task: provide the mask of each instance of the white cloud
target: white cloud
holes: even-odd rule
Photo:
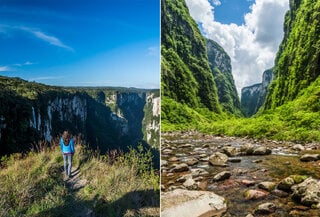
[[[12,69],[8,66],[0,66],[0,72],[5,72],[12,71]]]
[[[63,48],[70,51],[74,51],[75,50],[71,47],[64,44],[61,40],[54,36],[49,35],[39,30],[32,29],[27,27],[20,27],[19,29],[26,31],[32,34],[36,37],[52,45]]]
[[[220,0],[213,0],[213,4],[217,6],[220,5],[221,5],[221,4]]]
[[[12,65],[14,66],[21,67],[24,66],[28,66],[36,64],[35,63],[28,61],[27,61],[23,63],[18,63]]]
[[[233,70],[233,74],[239,95],[242,88],[253,84],[261,82],[263,71],[273,66],[276,52],[283,36],[283,25],[285,12],[289,9],[289,0],[256,0],[251,7],[251,12],[245,15],[245,24],[240,26],[235,24],[223,24],[214,20],[214,9],[208,0],[186,0],[191,16],[199,23],[201,24],[205,37],[212,39],[220,44],[230,56]]]

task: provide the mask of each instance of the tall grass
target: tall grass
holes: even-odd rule
[[[62,168],[63,160],[58,145],[51,148],[43,148],[37,152],[33,151],[24,156],[18,154],[2,158],[0,173],[0,216],[78,216],[84,213],[84,209],[88,210],[96,216],[159,216],[159,175],[156,174],[151,164],[152,160],[151,152],[140,148],[121,155],[117,159],[113,159],[114,163],[110,165],[110,157],[107,155],[101,155],[86,148],[77,144],[73,168],[78,175],[67,182],[63,176]],[[78,184],[79,188],[72,188],[71,184]]]

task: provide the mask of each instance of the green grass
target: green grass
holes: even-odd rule
[[[220,134],[232,136],[246,136],[254,138],[266,138],[280,140],[308,142],[315,141],[320,141],[320,77],[314,82],[301,92],[297,99],[271,110],[260,111],[256,116],[249,118],[240,118],[224,115],[217,115],[204,110],[193,110],[185,105],[179,104],[169,99],[165,99],[162,104],[163,112],[161,126],[163,131],[183,130],[194,129],[204,133],[215,134]]]
[[[73,168],[79,168],[79,180],[86,184],[78,189],[73,189],[64,181],[62,170],[63,160],[60,152],[59,147],[43,150],[39,153],[31,152],[25,157],[20,154],[12,155],[6,158],[2,158],[0,174],[0,216],[77,216],[85,207],[93,211],[98,216],[159,216],[159,177],[152,168],[152,157],[150,151],[142,150],[141,146],[138,150],[133,150],[121,156],[111,166],[109,162],[109,157],[89,150],[79,145],[76,149]]]

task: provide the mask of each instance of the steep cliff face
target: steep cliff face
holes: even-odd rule
[[[270,92],[268,95],[265,106],[266,109],[274,108],[293,100],[307,87],[319,77],[320,73],[320,12],[320,2],[312,0],[290,0],[290,11],[286,13],[284,28],[285,34],[275,61],[275,79],[270,88]]]
[[[207,38],[206,43],[207,51],[210,67],[212,71],[217,88],[219,101],[222,106],[226,112],[240,116],[242,115],[240,101],[237,92],[232,73],[231,60],[227,53],[225,52],[223,48],[214,41]]]
[[[139,90],[135,90],[104,88],[102,90],[93,88],[70,89],[65,89],[35,84],[31,84],[20,79],[16,79],[14,82],[9,78],[1,77],[0,82],[2,89],[0,93],[1,102],[0,109],[0,140],[2,149],[0,154],[29,150],[31,144],[35,144],[39,140],[44,139],[48,141],[60,134],[63,130],[68,129],[75,134],[80,134],[93,149],[98,147],[102,152],[115,148],[125,148],[130,145],[134,145],[138,142],[143,141],[154,147],[159,147],[159,114],[153,113],[152,109],[159,111],[159,91]],[[38,85],[41,88],[34,88]]]
[[[257,112],[261,107],[264,103],[267,95],[268,88],[272,80],[273,76],[273,74],[272,69],[271,69],[264,71],[262,79],[262,83],[255,84],[251,86],[245,87],[242,89],[241,94],[241,106],[243,113],[247,116],[251,116]]]
[[[161,51],[162,59],[161,66],[162,92],[163,96],[168,97],[180,103],[185,104],[192,108],[205,107],[214,112],[220,113],[221,109],[218,100],[217,89],[209,65],[206,50],[206,44],[205,40],[201,34],[196,23],[190,16],[188,9],[184,0],[162,0],[161,3]]]

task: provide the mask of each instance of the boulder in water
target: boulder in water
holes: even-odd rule
[[[228,160],[228,156],[222,153],[218,152],[215,153],[209,157],[209,161],[211,165],[216,166],[225,166]]]
[[[226,211],[227,205],[226,207],[226,202],[224,198],[213,193],[214,192],[202,191],[191,191],[179,189],[170,192],[166,192],[161,195],[161,217],[169,217],[176,216],[180,217],[209,216],[215,216],[221,214]]]

